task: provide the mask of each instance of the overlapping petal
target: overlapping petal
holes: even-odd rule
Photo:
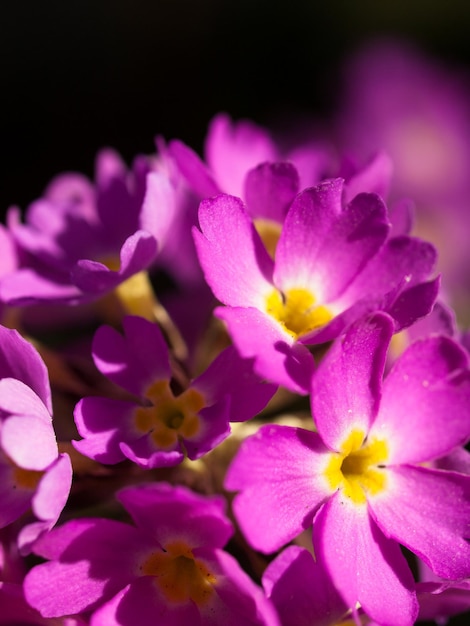
[[[226,489],[240,492],[236,497],[234,503],[234,511],[246,537],[252,546],[265,553],[273,552],[292,539],[303,530],[311,526],[316,509],[332,492],[322,474],[327,461],[327,450],[317,434],[299,429],[284,426],[270,425],[261,428],[255,435],[245,440],[230,467],[225,482]]]

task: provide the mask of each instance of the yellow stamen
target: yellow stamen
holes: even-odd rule
[[[149,387],[145,395],[147,399],[151,401],[152,406],[146,407],[139,407],[134,414],[134,421],[138,430],[143,433],[150,433],[155,444],[160,448],[173,447],[179,438],[190,438],[198,432],[200,425],[199,411],[205,406],[205,398],[195,389],[188,389],[178,396],[174,396],[167,381],[158,381]]]
[[[386,487],[386,474],[382,466],[388,457],[387,444],[382,440],[376,440],[364,443],[364,432],[355,429],[342,446],[341,453],[332,453],[325,471],[325,476],[332,490],[341,489],[343,494],[356,504],[365,504],[368,495],[376,495]]]
[[[204,563],[195,558],[190,548],[182,542],[176,542],[166,546],[165,551],[152,554],[143,564],[141,568],[143,575],[155,577],[155,582],[169,602],[182,603],[191,600],[199,606],[205,604],[213,593],[213,586],[217,581],[215,576]]]
[[[316,299],[311,292],[303,288],[293,288],[282,294],[277,290],[272,291],[266,299],[266,311],[280,323],[290,335],[296,339],[328,323],[333,317],[332,313],[323,305],[315,305]]]

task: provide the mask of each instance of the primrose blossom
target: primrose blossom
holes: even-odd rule
[[[238,198],[223,194],[201,202],[199,213],[200,230],[194,229],[196,246],[205,277],[214,294],[225,306],[216,309],[216,315],[224,321],[235,345],[244,358],[254,358],[254,368],[259,375],[299,393],[308,393],[314,366],[313,358],[307,346],[331,341],[363,314],[376,310],[385,310],[393,317],[396,331],[406,327],[430,311],[437,295],[439,279],[424,282],[433,270],[437,253],[430,244],[408,236],[389,237],[390,226],[385,205],[378,195],[362,193],[343,206],[344,180],[334,179],[304,190],[296,196],[289,208],[272,259],[263,243],[243,202]]]
[[[222,549],[232,534],[232,527],[224,512],[223,498],[200,496],[183,487],[173,487],[164,483],[125,488],[118,493],[118,498],[131,516],[135,525],[107,519],[79,519],[70,521],[52,531],[35,545],[35,552],[50,561],[33,568],[26,576],[24,587],[27,601],[46,617],[50,617],[91,612],[90,626],[153,626],[157,623],[178,626],[185,624],[241,626],[279,626],[276,613],[261,591],[242,570],[235,559]]]
[[[271,553],[313,524],[313,548],[349,609],[354,610],[358,602],[366,614],[383,626],[411,626],[418,615],[418,605],[414,580],[400,548],[400,543],[416,554],[440,577],[457,581],[470,575],[470,545],[467,540],[470,511],[470,475],[434,468],[433,461],[454,453],[470,438],[470,374],[467,354],[449,337],[433,337],[413,343],[396,361],[382,384],[386,353],[393,331],[393,320],[384,313],[376,313],[350,327],[335,343],[319,366],[312,383],[311,405],[317,432],[275,425],[263,426],[257,434],[244,441],[228,472],[225,485],[227,489],[240,492],[234,502],[235,514],[248,541],[258,550]]]
[[[146,159],[137,159],[130,174],[117,154],[110,150],[104,150],[97,156],[96,175],[96,186],[80,174],[63,174],[52,181],[41,198],[29,206],[25,216],[25,223],[20,222],[17,209],[11,209],[8,216],[8,228],[21,253],[22,266],[3,277],[0,286],[0,297],[6,303],[22,306],[42,302],[74,304],[94,300],[147,269],[156,257],[158,248],[164,241],[174,214],[174,200],[171,182],[164,172],[151,171]],[[135,292],[140,286],[135,278],[132,286]]]
[[[82,440],[74,442],[74,446],[83,454],[106,464],[114,464],[127,458],[143,467],[149,468],[179,464],[186,455],[191,459],[199,458],[227,437],[230,431],[229,421],[244,421],[253,417],[264,408],[276,390],[275,386],[264,382],[253,373],[251,361],[240,358],[233,347],[226,348],[204,372],[178,393],[173,392],[169,350],[158,326],[142,318],[127,315],[123,320],[124,336],[106,325],[97,330],[93,344],[93,357],[99,370],[131,395],[128,400],[112,398],[86,397],[79,402],[75,410],[75,421]]]

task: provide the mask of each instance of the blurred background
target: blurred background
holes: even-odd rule
[[[290,116],[329,116],[338,103],[338,78],[345,60],[368,40],[385,36],[411,42],[433,57],[450,64],[470,66],[470,4],[464,1],[394,0],[331,0],[327,3],[310,0],[236,0],[68,0],[20,1],[3,4],[0,25],[0,77],[2,88],[0,127],[1,165],[0,206],[3,212],[11,203],[24,207],[40,194],[51,177],[64,170],[80,170],[92,176],[95,153],[102,146],[114,146],[129,162],[135,154],[154,151],[154,135],[163,135],[166,139],[179,138],[200,151],[210,118],[223,109],[235,118],[246,117],[269,126],[278,126]]]

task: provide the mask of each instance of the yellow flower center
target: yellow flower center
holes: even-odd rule
[[[165,551],[152,554],[143,564],[141,568],[143,575],[154,577],[156,583],[167,600],[174,603],[182,603],[191,600],[200,606],[208,601],[213,592],[213,586],[217,581],[215,575],[209,570],[205,564],[195,558],[190,548],[182,542],[176,542],[166,546]]]
[[[316,305],[316,298],[311,292],[303,288],[292,288],[283,294],[277,290],[272,291],[266,299],[266,309],[267,313],[276,319],[292,337],[297,338],[310,332],[328,323],[333,317],[332,313],[323,305]]]
[[[282,226],[278,222],[263,218],[254,219],[254,225],[257,231],[260,236],[265,247],[271,257],[274,258],[277,245],[280,237]]]
[[[341,489],[344,495],[357,504],[365,504],[368,495],[376,495],[386,487],[386,474],[383,464],[389,458],[386,443],[382,440],[376,440],[364,443],[364,432],[355,429],[342,446],[341,453],[332,453],[324,474],[332,490]]]
[[[131,276],[115,288],[114,292],[127,314],[137,315],[151,321],[155,320],[154,310],[156,302],[153,288],[148,275],[147,271],[142,271]],[[111,271],[118,271],[120,268],[120,259],[116,256],[110,256],[99,260]],[[109,305],[112,306],[112,298],[109,298]]]
[[[168,381],[158,381],[150,386],[144,396],[151,401],[152,406],[136,408],[134,415],[134,422],[138,430],[143,433],[150,433],[153,440],[157,447],[162,448],[173,447],[179,438],[190,438],[198,432],[200,425],[199,411],[205,406],[204,396],[194,389],[188,389],[178,396],[174,396]]]

